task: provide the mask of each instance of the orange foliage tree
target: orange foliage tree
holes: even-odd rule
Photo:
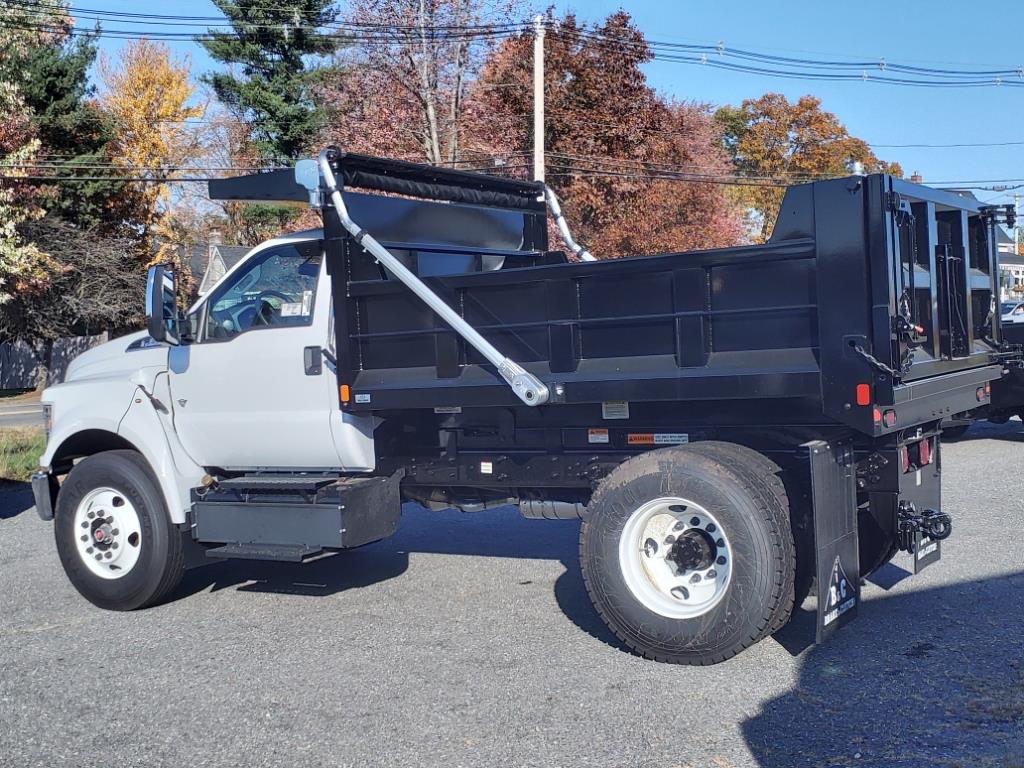
[[[641,65],[653,58],[649,46],[627,13],[619,11],[594,28],[582,24],[571,14],[556,22],[549,16],[545,47],[545,137],[548,182],[563,201],[574,232],[598,257],[615,257],[648,252],[716,247],[735,243],[741,235],[741,217],[723,187],[700,179],[731,174],[730,160],[719,144],[717,127],[706,105],[670,101],[658,95],[647,83]],[[532,143],[532,35],[527,33],[504,41],[491,57],[470,94],[482,145],[505,144],[511,158],[526,158]]]
[[[168,46],[143,39],[126,44],[116,64],[101,56],[99,70],[105,89],[102,95],[102,105],[115,121],[115,134],[107,149],[113,164],[127,176],[144,180],[133,185],[132,210],[126,212],[127,218],[137,227],[148,256],[152,258],[150,238],[166,207],[168,198],[168,180],[175,173],[174,169],[193,160],[202,150],[199,134],[187,121],[204,116],[205,106],[191,103],[194,91],[187,59],[172,59]]]
[[[792,104],[782,94],[769,93],[757,99],[746,100],[738,107],[722,107],[716,113],[716,118],[722,128],[724,144],[733,157],[736,167],[745,176],[756,177],[751,181],[796,183],[823,177],[843,176],[852,172],[856,163],[860,163],[866,173],[883,172],[903,176],[899,164],[885,162],[876,157],[866,142],[851,135],[835,114],[822,109],[820,99],[807,94]],[[742,199],[755,213],[757,229],[756,239],[763,241],[770,237],[785,188],[766,185],[743,187]]]

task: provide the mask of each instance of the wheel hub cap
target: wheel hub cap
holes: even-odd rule
[[[717,555],[717,547],[714,539],[706,531],[696,528],[691,528],[682,533],[672,546],[667,557],[681,572],[707,569],[711,566]]]
[[[141,549],[141,524],[135,508],[123,493],[111,488],[97,488],[86,494],[75,510],[74,527],[78,552],[82,561],[93,574],[105,579],[117,579],[128,573],[137,563]]]
[[[728,536],[713,513],[692,501],[676,497],[665,497],[648,502],[633,512],[624,525],[619,544],[619,562],[626,585],[636,599],[653,612],[672,618],[685,619],[703,615],[716,606],[724,596],[731,579],[733,557]]]

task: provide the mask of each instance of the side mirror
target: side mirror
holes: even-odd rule
[[[295,180],[297,184],[303,187],[307,190],[311,207],[319,207],[322,205],[320,188],[320,170],[317,160],[309,159],[297,161],[294,170]]]
[[[163,265],[158,265],[149,268],[147,276],[146,301],[145,312],[148,332],[153,340],[176,346],[180,344],[179,327],[179,314],[176,301],[176,281],[173,273]]]

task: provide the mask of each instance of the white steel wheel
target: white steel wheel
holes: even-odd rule
[[[650,611],[671,619],[692,619],[708,613],[722,600],[728,588],[733,568],[732,552],[727,534],[716,517],[699,504],[679,497],[663,497],[646,503],[634,511],[626,521],[619,540],[619,565],[626,585],[634,597]]]
[[[138,561],[142,546],[142,529],[139,516],[131,501],[124,493],[108,487],[99,487],[84,495],[76,508],[74,516],[74,528],[78,554],[90,572],[101,578],[110,580],[122,578],[132,570]]]

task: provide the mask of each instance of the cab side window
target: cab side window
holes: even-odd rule
[[[317,240],[279,246],[267,250],[253,257],[214,291],[206,303],[203,330],[203,340],[228,340],[242,333],[261,329],[308,325],[312,322],[312,315],[323,250],[321,241]]]

